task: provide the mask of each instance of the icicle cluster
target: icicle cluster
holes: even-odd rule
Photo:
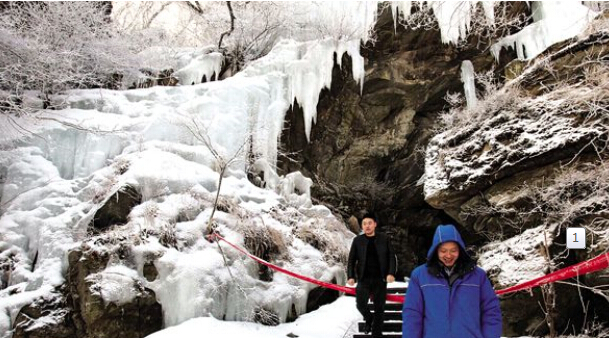
[[[535,1],[532,5],[534,23],[526,27],[519,32],[515,34],[505,37],[491,47],[491,51],[497,60],[499,59],[499,54],[502,48],[515,48],[519,59],[524,60],[530,60],[538,55],[551,45],[578,35],[588,24],[592,20],[599,14],[579,2],[569,1]]]
[[[531,4],[533,12],[534,23],[526,27],[517,33],[503,38],[491,47],[492,54],[498,59],[501,48],[515,48],[519,59],[524,60],[532,59],[554,43],[571,38],[578,34],[599,14],[580,2],[570,1],[536,1]],[[494,10],[494,1],[417,1],[418,5],[421,10],[431,9],[438,23],[443,43],[450,43],[457,44],[460,40],[465,38],[471,27],[472,17],[478,4],[482,6],[486,17],[491,25],[495,23]],[[400,18],[408,21],[414,1],[392,1],[391,5],[394,21],[396,28]],[[602,5],[594,2],[589,2],[589,6],[601,9]]]
[[[419,7],[423,10],[431,9],[438,23],[440,29],[442,42],[457,44],[460,39],[464,39],[470,29],[472,17],[475,11],[476,6],[480,3],[483,7],[487,19],[492,23],[494,23],[493,1],[417,1]],[[394,21],[394,25],[396,28],[401,14],[403,20],[407,20],[411,13],[413,1],[392,1],[391,5]]]

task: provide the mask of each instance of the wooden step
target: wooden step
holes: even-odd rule
[[[384,333],[383,336],[383,338],[402,338],[402,334],[400,333]],[[359,333],[353,335],[353,338],[370,338],[372,337],[371,334],[365,334]]]
[[[401,312],[402,310],[403,304],[399,303],[390,303],[388,301],[385,305],[385,311],[397,311]],[[373,310],[373,305],[372,303],[368,303],[368,306],[367,306],[369,310]]]
[[[399,322],[384,322],[382,327],[382,331],[385,332],[402,332],[402,323],[401,321]],[[363,333],[364,329],[364,322],[359,322],[358,325],[358,331]]]
[[[383,329],[383,338],[402,338],[402,311],[403,303],[387,302],[385,306]],[[364,322],[359,322],[358,327],[359,333],[354,334],[352,338],[372,338],[371,334],[363,334]],[[406,292],[406,288],[392,288],[387,290],[387,294],[403,294]],[[374,314],[373,302],[368,302],[368,308]]]
[[[402,287],[404,288],[388,288],[387,291],[388,294],[402,294],[402,295],[406,293],[406,287]]]
[[[402,313],[397,311],[386,311],[384,314],[384,321],[402,321]],[[373,313],[374,313],[374,311],[370,311]]]

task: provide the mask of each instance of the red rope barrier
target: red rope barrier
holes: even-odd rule
[[[216,233],[209,235],[212,237],[216,237],[229,245],[238,251],[242,253],[261,264],[265,265],[272,269],[302,280],[327,288],[353,295],[355,295],[355,288],[351,287],[343,286],[326,282],[321,281],[305,276],[295,273],[280,267],[258,257],[251,254],[246,250],[228,241],[218,234]],[[403,302],[404,297],[399,295],[388,294],[386,299],[389,301],[404,303]]]
[[[609,253],[604,253],[591,259],[556,271],[541,277],[497,291],[495,292],[499,295],[535,287],[557,281],[559,281],[598,271],[609,267]]]
[[[604,253],[591,259],[556,271],[541,277],[528,281],[495,292],[499,295],[510,293],[535,287],[550,283],[567,279],[605,269],[609,266],[609,253]],[[246,250],[228,241],[216,233],[210,235],[210,238],[216,237],[257,262],[267,266],[272,269],[302,280],[327,288],[353,295],[355,295],[355,288],[330,283],[321,281],[292,272],[264,260],[251,254]],[[404,296],[391,294],[387,294],[387,300],[400,303],[404,303]]]

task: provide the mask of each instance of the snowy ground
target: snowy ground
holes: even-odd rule
[[[150,338],[171,338],[175,337],[188,338],[200,338],[203,331],[207,337],[237,337],[258,338],[287,337],[289,333],[301,338],[337,338],[350,337],[357,331],[357,323],[362,317],[356,309],[354,297],[343,296],[333,303],[326,305],[315,311],[301,316],[294,322],[282,324],[273,327],[247,322],[224,322],[212,317],[193,318],[177,326],[171,327],[148,336]]]
[[[282,324],[273,327],[247,322],[224,322],[212,317],[193,318],[177,326],[171,327],[148,336],[148,338],[172,338],[176,337],[187,338],[199,338],[204,331],[206,336],[217,337],[277,338],[288,337],[311,338],[343,338],[350,337],[357,332],[357,323],[361,320],[361,316],[356,309],[354,297],[343,296],[333,303],[326,305],[315,311],[299,317],[295,322]],[[533,338],[531,337],[518,337],[522,338]]]

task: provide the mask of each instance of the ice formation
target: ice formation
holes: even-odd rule
[[[529,60],[534,58],[550,46],[556,43],[576,36],[599,14],[579,2],[569,1],[533,1],[532,6],[534,23],[527,26],[517,33],[503,38],[491,47],[491,52],[498,61],[501,48],[515,48],[519,59],[524,60]]]
[[[475,76],[473,64],[468,60],[462,61],[461,70],[461,81],[463,82],[465,95],[468,107],[471,108],[476,107],[477,101],[475,83]]]

